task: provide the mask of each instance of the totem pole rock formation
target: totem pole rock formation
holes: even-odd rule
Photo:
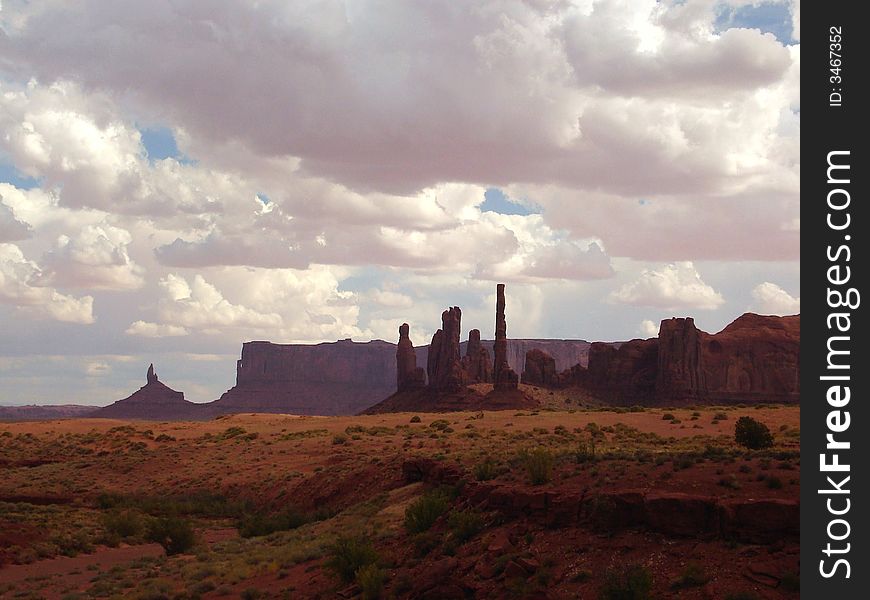
[[[452,307],[442,313],[442,327],[433,336],[429,349],[427,368],[429,386],[435,390],[444,391],[458,391],[464,387],[464,380],[460,354],[461,311],[459,307]]]
[[[490,354],[487,349],[483,347],[481,343],[480,332],[477,328],[469,331],[469,337],[466,349],[466,353],[462,360],[462,367],[468,383],[489,383],[492,379],[492,371]]]
[[[397,387],[398,391],[404,391],[424,388],[426,373],[422,367],[417,367],[416,361],[417,359],[415,350],[409,336],[409,324],[403,323],[399,328],[399,339],[396,353],[397,367]]]
[[[505,284],[497,284],[495,335],[493,377],[496,389],[516,389],[518,385],[518,377],[515,371],[507,363],[507,343],[505,311]]]

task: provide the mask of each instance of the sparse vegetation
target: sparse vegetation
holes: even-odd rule
[[[152,519],[148,522],[146,534],[149,540],[161,544],[168,555],[183,553],[191,549],[195,542],[195,535],[192,525],[188,520],[178,517],[159,517]]]
[[[740,445],[752,450],[757,450],[773,446],[773,437],[768,427],[764,424],[750,417],[743,416],[738,419],[735,425],[735,441]]]
[[[428,492],[410,505],[406,509],[404,521],[405,528],[412,534],[422,533],[429,530],[438,518],[449,510],[450,502],[448,495],[442,489],[435,489]]]
[[[530,450],[526,449],[520,453],[520,459],[526,470],[530,481],[534,485],[542,485],[551,481],[555,460],[553,454],[549,449],[541,447],[537,447]]]
[[[355,579],[361,590],[363,600],[378,600],[382,596],[385,579],[385,574],[381,568],[375,563],[370,563],[360,567],[356,572]]]
[[[497,468],[495,462],[488,458],[483,461],[475,465],[473,469],[474,476],[477,481],[488,481],[494,479],[497,475]]]
[[[349,583],[354,581],[358,572],[364,567],[377,564],[379,557],[370,540],[360,536],[353,537],[341,536],[328,548],[326,566],[334,572],[342,582]]]

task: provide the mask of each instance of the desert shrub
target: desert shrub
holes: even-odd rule
[[[429,424],[430,428],[443,431],[450,428],[450,423],[446,420],[442,419],[438,419]]]
[[[310,521],[307,517],[293,508],[289,508],[277,514],[261,514],[257,513],[244,515],[238,522],[237,527],[241,536],[246,538],[267,535],[279,531],[285,531],[295,529]]]
[[[701,586],[707,583],[710,578],[704,571],[703,567],[697,563],[688,563],[678,578],[672,583],[671,588],[675,590]]]
[[[662,420],[673,420],[677,417],[671,413],[664,413],[662,416]]]
[[[98,508],[103,509],[109,509],[118,506],[123,502],[123,498],[120,494],[105,492],[98,495],[96,501]]]
[[[651,597],[652,583],[652,575],[648,569],[640,565],[634,564],[618,569],[611,569],[606,573],[600,596],[601,600],[647,600]]]
[[[530,482],[534,485],[541,485],[547,483],[551,480],[555,460],[551,451],[546,448],[538,447],[531,450],[526,450],[521,453],[520,457],[529,477]]]
[[[727,413],[723,412],[716,412],[713,417],[714,419],[719,421],[728,419],[728,417]]]
[[[226,439],[230,439],[247,433],[245,429],[241,427],[235,426],[231,426],[224,431],[220,436],[221,438]]]
[[[263,593],[259,590],[255,588],[247,588],[241,592],[240,597],[243,600],[257,600],[263,597]]]
[[[411,417],[410,422],[413,423],[420,423],[421,421],[421,417],[417,415],[415,415]]]
[[[103,517],[103,525],[109,535],[122,539],[136,536],[142,533],[144,526],[141,516],[136,512],[129,510],[120,510],[116,509],[106,513]]]
[[[768,427],[764,424],[750,417],[743,416],[738,419],[735,425],[735,442],[749,449],[756,450],[773,446],[773,437]]]
[[[338,538],[327,550],[328,557],[325,565],[331,570],[345,583],[349,583],[355,580],[357,572],[363,567],[378,563],[378,554],[368,539],[361,537],[350,537],[344,536]]]
[[[782,489],[783,485],[782,481],[778,477],[774,476],[769,476],[766,480],[766,486],[770,489]]]
[[[361,590],[363,600],[376,600],[380,598],[382,594],[385,580],[385,575],[382,569],[376,563],[370,563],[359,568],[356,572],[355,579]]]
[[[163,517],[150,520],[147,527],[146,535],[149,540],[161,544],[169,556],[185,552],[194,546],[195,538],[193,527],[188,520],[177,517]]]
[[[450,503],[448,495],[443,490],[437,489],[428,492],[407,507],[405,514],[404,524],[406,529],[413,534],[425,532],[431,528],[435,521],[449,509]]]
[[[345,445],[348,441],[348,436],[344,434],[340,433],[334,436],[332,442],[333,445]]]
[[[577,451],[575,453],[575,459],[577,463],[591,462],[595,460],[595,436],[590,436],[589,440],[580,440]]]
[[[176,437],[166,434],[159,434],[155,439],[156,442],[163,442],[176,441]]]
[[[482,462],[475,465],[473,469],[474,476],[477,481],[487,481],[493,479],[497,476],[497,469],[495,463],[490,459],[488,458]]]
[[[463,543],[471,539],[479,533],[484,528],[484,517],[482,513],[474,510],[464,510],[451,513],[448,518],[448,524],[451,530],[452,535],[459,543]]]

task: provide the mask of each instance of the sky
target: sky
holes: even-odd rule
[[[299,0],[1,1],[0,25],[0,404],[109,404],[139,388],[152,361],[162,380],[194,401],[212,401],[233,384],[242,341],[313,343],[340,339],[396,341],[398,324],[409,322],[414,344],[427,344],[446,306],[462,306],[464,327],[493,336],[495,284],[506,283],[508,336],[607,340],[655,336],[661,318],[692,315],[700,328],[717,332],[742,313],[793,314],[800,312],[799,239],[800,1],[688,0],[427,0]]]

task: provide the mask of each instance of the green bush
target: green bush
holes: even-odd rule
[[[575,459],[577,463],[591,462],[595,461],[595,440],[594,436],[590,436],[589,441],[581,440],[575,453]]]
[[[142,533],[144,526],[141,516],[136,512],[130,510],[114,509],[103,516],[103,524],[107,532],[111,536],[117,536],[118,540],[133,537]]]
[[[494,479],[497,475],[497,471],[495,463],[491,459],[487,459],[482,462],[475,465],[473,470],[476,481],[486,481]]]
[[[193,547],[195,540],[195,535],[192,525],[188,520],[177,517],[162,517],[153,519],[148,523],[146,535],[148,540],[161,544],[169,555],[183,553]]]
[[[370,563],[359,568],[356,572],[355,579],[361,590],[363,600],[378,600],[382,595],[385,579],[385,575],[382,569],[376,563]]]
[[[420,416],[416,415],[415,415],[411,417],[410,422],[413,423],[419,423],[422,421],[421,420]]]
[[[345,445],[348,441],[348,436],[342,433],[338,433],[333,437],[332,444],[335,445]]]
[[[301,513],[292,508],[288,508],[281,512],[269,515],[256,513],[244,515],[238,522],[237,527],[241,536],[246,538],[250,537],[263,536],[279,531],[285,531],[295,529],[311,520]]]
[[[635,564],[618,569],[609,570],[606,574],[604,583],[600,593],[601,600],[647,600],[651,597],[652,583],[653,585],[652,575],[648,569],[640,565]]]
[[[662,415],[662,420],[673,420],[677,417],[671,413],[666,413]]]
[[[482,513],[474,510],[453,511],[448,518],[448,525],[454,538],[461,544],[475,537],[484,527],[484,517]]]
[[[406,510],[404,523],[405,527],[410,533],[415,534],[424,532],[430,529],[436,520],[448,510],[450,505],[450,501],[448,495],[442,490],[431,490],[409,505]]]
[[[735,425],[735,441],[740,445],[753,450],[761,449],[773,446],[773,437],[768,427],[764,424],[750,417],[744,416],[738,419]]]
[[[378,563],[378,554],[368,539],[361,537],[353,537],[341,536],[334,544],[327,549],[328,558],[325,565],[331,570],[345,583],[349,583],[355,580],[357,572],[363,567]]]
[[[549,482],[552,477],[552,473],[555,461],[554,457],[550,450],[546,448],[538,447],[531,450],[526,450],[521,453],[520,457],[525,468],[529,476],[530,482],[534,485],[541,485]]]
[[[766,486],[770,489],[782,489],[783,485],[782,481],[778,477],[774,476],[769,476],[766,480]]]

